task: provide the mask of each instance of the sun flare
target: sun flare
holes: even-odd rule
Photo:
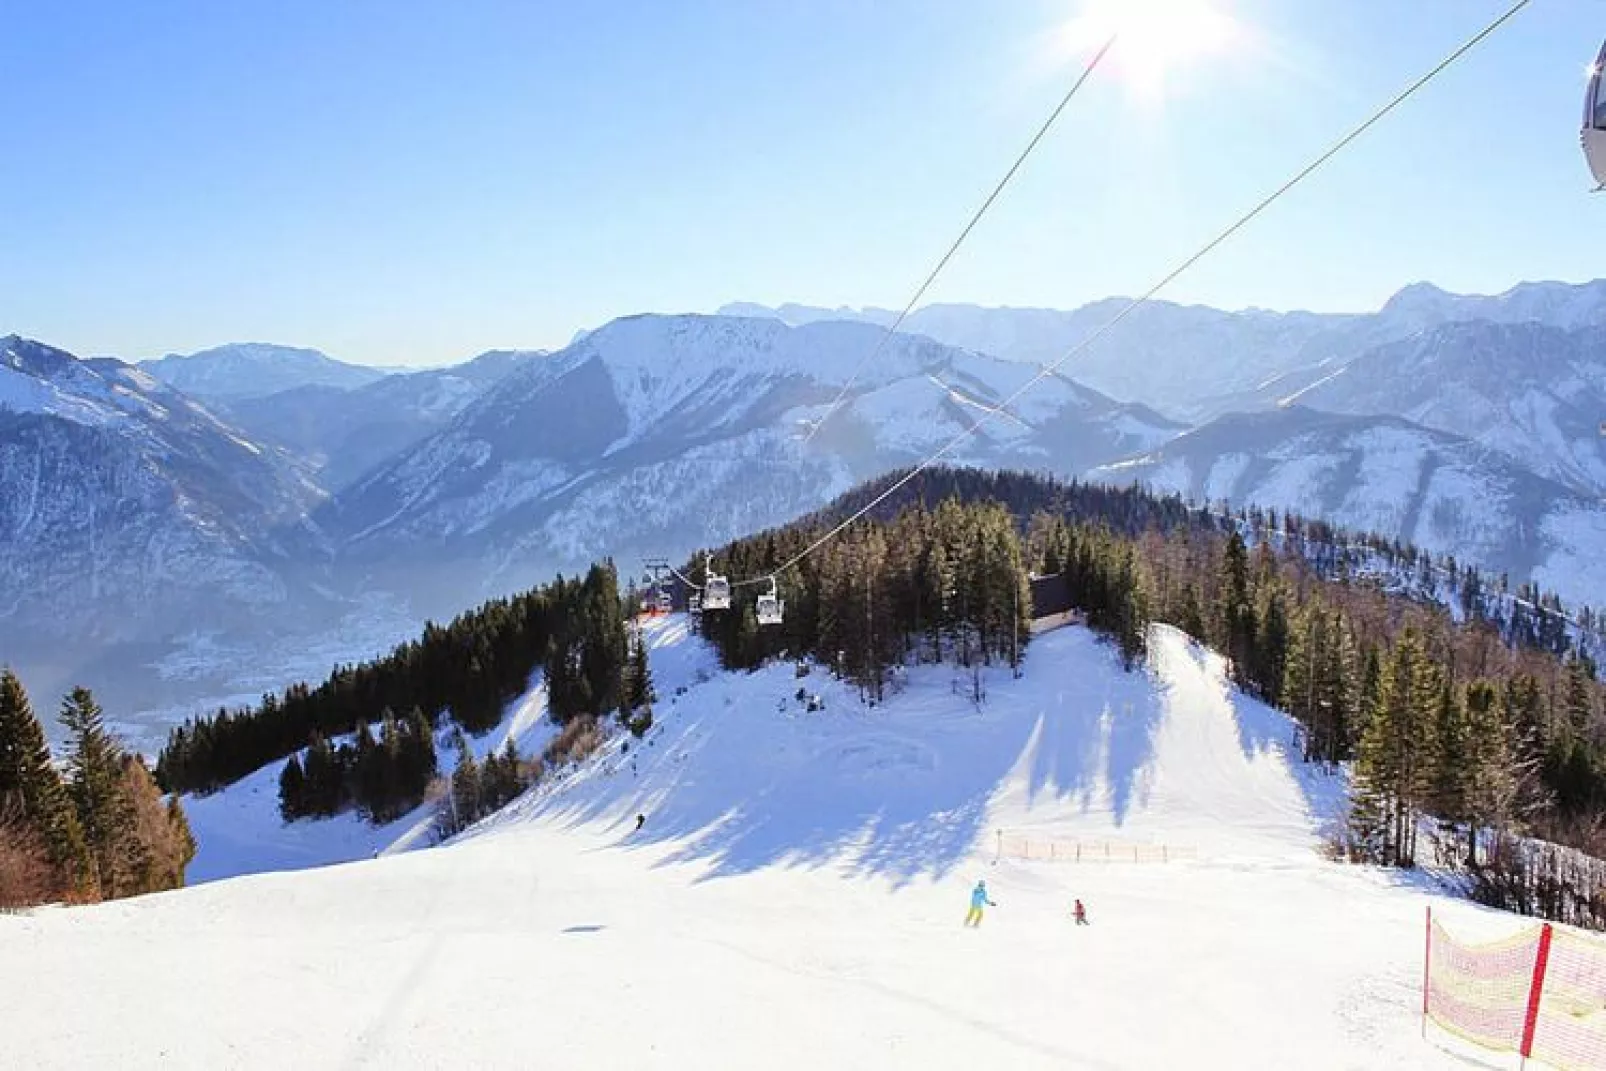
[[[1242,38],[1242,29],[1233,18],[1206,0],[1083,0],[1078,13],[1060,31],[1063,47],[1070,52],[1082,53],[1115,35],[1118,39],[1109,59],[1118,67],[1123,81],[1140,96],[1162,96],[1168,79],[1193,60],[1232,49]]]

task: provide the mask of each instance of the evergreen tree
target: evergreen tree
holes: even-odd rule
[[[303,760],[305,815],[326,816],[337,813],[344,803],[343,772],[329,741],[320,733],[314,733]]]
[[[621,701],[619,686],[626,663],[626,636],[615,570],[611,564],[592,566],[584,582],[584,598],[582,616],[582,636],[579,669],[585,681],[588,703],[583,709],[585,713],[602,714],[618,709]]]
[[[1242,535],[1235,528],[1229,535],[1224,550],[1219,584],[1220,598],[1218,613],[1218,646],[1231,660],[1235,677],[1240,683],[1247,683],[1246,676],[1250,668],[1250,653],[1253,640],[1254,612],[1250,598],[1247,551]]]
[[[1394,648],[1383,671],[1378,701],[1363,732],[1355,768],[1355,796],[1364,799],[1366,806],[1356,809],[1366,815],[1375,809],[1382,817],[1380,862],[1394,866],[1413,866],[1417,817],[1431,782],[1432,767],[1426,728],[1431,726],[1440,688],[1436,673],[1426,657],[1419,635],[1409,627]],[[1378,831],[1366,829],[1367,836],[1375,836]]]
[[[1124,667],[1130,671],[1145,652],[1148,621],[1147,601],[1130,544],[1123,544],[1117,555],[1116,573],[1109,592],[1109,600],[1113,607],[1113,626]]]
[[[409,712],[406,754],[406,790],[405,809],[409,810],[421,803],[428,786],[438,772],[438,761],[432,732],[422,711],[415,707]]]
[[[104,898],[119,896],[118,882],[126,844],[132,835],[133,814],[119,785],[122,779],[122,752],[103,727],[103,712],[88,689],[76,686],[63,703],[60,719],[70,735],[68,757],[69,791],[84,838],[92,887]]]
[[[1430,789],[1427,801],[1432,812],[1446,822],[1456,825],[1472,821],[1472,797],[1477,775],[1473,742],[1470,737],[1470,726],[1463,695],[1459,694],[1450,681],[1444,680],[1441,684],[1431,745],[1432,772]]]
[[[548,654],[545,675],[550,715],[557,724],[565,724],[574,717],[588,712],[595,706],[588,681],[581,670],[578,642],[570,637],[560,636],[554,638]]]
[[[646,647],[638,629],[632,635],[629,664],[626,681],[625,725],[639,739],[652,725],[652,706],[656,698]]]
[[[1271,705],[1282,705],[1281,691],[1284,680],[1290,640],[1285,598],[1280,584],[1269,581],[1264,585],[1255,646],[1253,666],[1257,692]]]
[[[1354,707],[1356,714],[1355,721],[1358,725],[1353,735],[1358,735],[1359,731],[1358,724],[1367,717],[1379,702],[1382,684],[1382,662],[1379,648],[1374,644],[1368,644],[1361,658],[1360,684]]]
[[[279,782],[279,808],[282,819],[286,822],[293,821],[309,812],[306,797],[306,788],[302,765],[297,755],[291,755],[284,765]]]
[[[1203,616],[1200,607],[1197,586],[1191,580],[1182,587],[1181,608],[1176,622],[1177,626],[1194,639],[1202,642],[1207,639]]]
[[[399,802],[405,793],[404,749],[405,745],[401,724],[388,706],[382,713],[376,760],[380,772],[376,779],[379,785],[379,792],[367,801],[367,809],[371,820],[382,823],[394,816]]]
[[[1289,635],[1284,667],[1284,679],[1279,690],[1285,708],[1303,728],[1303,757],[1305,761],[1330,761],[1332,757],[1326,750],[1327,743],[1316,715],[1315,687],[1317,675],[1316,665],[1325,638],[1317,633],[1325,618],[1313,604],[1301,609]]]
[[[1353,728],[1357,710],[1370,710],[1375,704],[1375,694],[1370,704],[1361,697],[1355,683],[1358,672],[1353,642],[1342,615],[1313,604],[1304,609],[1290,631],[1280,698],[1288,710],[1306,727],[1306,759],[1332,763],[1351,757]]]
[[[480,771],[468,742],[461,729],[455,729],[453,739],[453,745],[458,754],[457,763],[452,775],[450,793],[451,791],[450,832],[455,833],[469,826],[481,816],[481,795],[482,791]]]
[[[944,639],[952,633],[954,626],[952,612],[955,583],[946,547],[940,539],[933,539],[925,555],[920,581],[919,599],[927,608],[926,641],[929,647],[931,660],[942,660]]]
[[[354,797],[358,804],[359,810],[372,820],[375,806],[381,804],[387,790],[387,757],[382,751],[374,736],[369,722],[365,719],[359,723],[355,745],[354,768],[351,772]]]
[[[0,813],[16,813],[43,848],[60,890],[82,890],[88,878],[88,860],[82,832],[70,799],[53,764],[44,733],[19,679],[8,669],[0,670]]]
[[[1585,658],[1575,655],[1567,660],[1564,705],[1567,730],[1575,737],[1586,737],[1595,716],[1593,669]]]
[[[483,805],[487,813],[499,810],[518,796],[526,787],[521,771],[521,762],[514,741],[510,738],[502,751],[489,756],[483,772],[482,792],[484,796]]]

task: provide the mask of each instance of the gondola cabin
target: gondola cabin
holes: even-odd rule
[[[1586,91],[1581,137],[1584,154],[1598,190],[1606,187],[1606,76],[1606,44],[1603,44],[1595,63],[1591,69]]]

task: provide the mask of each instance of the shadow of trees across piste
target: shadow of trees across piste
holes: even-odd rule
[[[659,724],[626,752],[616,748],[517,802],[494,821],[546,820],[573,826],[602,822],[618,833],[617,846],[671,846],[659,863],[707,863],[703,880],[775,866],[839,866],[845,873],[886,878],[900,885],[922,877],[943,878],[988,842],[990,807],[1003,788],[1024,792],[1029,806],[1066,806],[1121,827],[1147,799],[1152,779],[1155,735],[1166,717],[1189,717],[1188,705],[1152,670],[1123,671],[1114,650],[1081,628],[1047,633],[1033,642],[1022,679],[1012,680],[1004,667],[990,672],[988,698],[978,711],[943,666],[911,669],[901,692],[873,709],[860,703],[852,689],[815,670],[806,683],[826,698],[826,711],[810,714],[791,698],[798,685],[790,665],[773,665],[749,674],[717,674],[658,706]],[[1245,747],[1256,746],[1273,724],[1246,729]],[[634,829],[638,812],[647,816],[643,829]],[[1192,672],[1211,672],[1202,660]]]
[[[1242,753],[1246,760],[1277,758],[1285,761],[1303,798],[1304,805],[1312,823],[1319,826],[1341,820],[1347,809],[1349,794],[1348,776],[1335,767],[1304,761],[1298,725],[1291,716],[1237,691],[1230,683],[1222,656],[1179,632],[1169,630],[1175,639],[1165,647],[1167,657],[1173,660],[1185,658],[1194,662],[1214,693],[1214,702],[1230,704]]]

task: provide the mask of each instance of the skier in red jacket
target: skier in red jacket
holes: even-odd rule
[[[1074,903],[1073,912],[1074,921],[1078,925],[1089,925],[1085,908],[1081,901],[1077,898]]]

